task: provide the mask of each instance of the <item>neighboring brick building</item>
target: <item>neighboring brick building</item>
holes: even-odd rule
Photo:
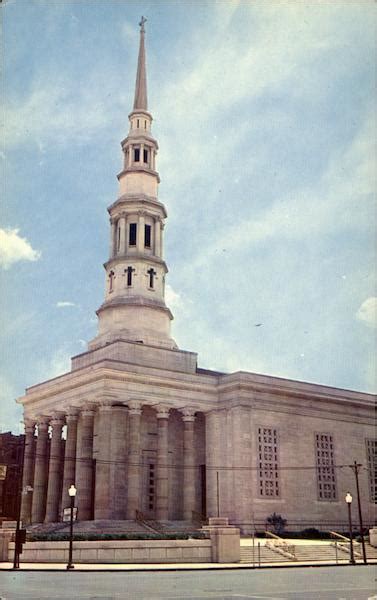
[[[275,512],[287,520],[289,525],[331,527],[336,523],[347,524],[346,492],[355,493],[355,477],[350,466],[355,461],[361,464],[360,485],[365,524],[373,524],[376,495],[376,467],[375,399],[372,395],[246,372],[226,374],[197,368],[197,354],[179,349],[170,334],[171,313],[165,303],[165,277],[168,269],[163,257],[163,232],[166,209],[158,199],[159,176],[156,170],[157,143],[151,134],[152,116],[148,113],[144,41],[144,24],[142,20],[135,98],[128,135],[121,143],[124,156],[117,199],[109,208],[111,230],[109,259],[106,263],[106,299],[98,310],[99,331],[86,352],[72,358],[71,372],[27,389],[26,394],[18,400],[23,405],[26,429],[26,443],[23,485],[33,487],[33,494],[23,495],[23,522],[55,522],[61,518],[62,508],[68,505],[67,488],[75,482],[77,489],[78,520],[133,519],[139,510],[148,517],[163,520],[191,519],[193,512],[225,516],[248,532]],[[62,426],[67,425],[66,443],[62,437]],[[35,450],[35,424],[38,428],[38,438]]]
[[[22,468],[22,463],[24,435],[14,435],[9,432],[4,433],[0,433],[0,465],[6,465],[6,476],[4,480],[0,478],[0,519],[17,519],[17,495],[20,487],[20,483]]]

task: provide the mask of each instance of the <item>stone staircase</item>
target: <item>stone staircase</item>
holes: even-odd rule
[[[341,549],[338,544],[337,552],[333,541],[326,544],[310,544],[309,540],[307,544],[299,544],[293,545],[295,559],[283,556],[275,550],[264,545],[260,545],[260,560],[261,564],[283,562],[287,562],[292,563],[297,562],[312,563],[320,561],[335,562],[337,560],[343,563],[349,561],[349,550],[345,548]],[[241,546],[240,551],[240,563],[258,564],[258,551],[256,542],[254,549],[251,545]],[[368,561],[377,561],[377,549],[366,543],[366,553]],[[357,562],[362,562],[361,549],[358,548],[355,558]]]
[[[73,530],[74,534],[79,533],[98,533],[102,534],[133,533],[138,533],[145,534],[148,530],[139,523],[134,520],[98,520],[94,521],[78,521],[73,523]],[[69,522],[60,523],[54,523],[35,525],[28,528],[28,533],[68,533],[70,528]]]
[[[190,521],[177,521],[159,522],[152,520],[144,519],[146,520],[139,519],[135,520],[110,520],[80,521],[74,522],[73,527],[74,534],[81,533],[90,533],[111,534],[130,533],[135,534],[158,533],[162,534],[167,533],[171,534],[178,533],[184,533],[189,535],[198,532],[199,528]],[[29,533],[69,533],[70,526],[68,522],[58,522],[60,523],[37,524],[27,528]]]
[[[259,554],[261,563],[272,563],[288,561],[290,562],[289,559],[284,557],[280,554],[264,545],[261,544]],[[254,549],[252,546],[241,546],[240,551],[240,563],[249,563],[258,564],[258,547],[256,542]]]

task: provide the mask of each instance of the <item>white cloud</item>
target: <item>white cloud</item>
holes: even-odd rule
[[[19,261],[25,260],[30,261],[35,261],[39,259],[41,255],[41,252],[34,250],[26,238],[21,237],[19,234],[19,229],[4,229],[0,228],[0,264],[4,269],[8,269],[13,264]]]
[[[76,305],[75,303],[68,301],[59,301],[56,303],[56,307],[60,308],[63,307],[75,307]]]
[[[182,305],[182,298],[180,294],[174,291],[172,287],[168,284],[167,283],[165,290],[165,298],[167,306],[171,309],[180,308]]]
[[[369,297],[362,303],[358,310],[356,314],[356,318],[361,321],[364,322],[367,326],[375,328],[377,327],[377,297]]]

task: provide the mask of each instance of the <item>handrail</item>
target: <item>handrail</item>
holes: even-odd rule
[[[350,538],[348,538],[336,532],[332,531],[329,531],[330,535],[341,539],[342,540],[346,543],[350,543]],[[360,544],[361,543],[354,539],[353,540],[353,544],[359,546]]]
[[[294,545],[290,545],[286,543],[284,539],[273,533],[266,530],[265,532],[266,536],[271,536],[272,539],[266,542],[266,546],[271,549],[288,557],[295,560],[296,558],[295,553],[295,549]]]
[[[349,553],[350,551],[351,540],[345,536],[342,535],[336,532],[330,531],[330,535],[334,537],[338,538],[341,540],[338,544],[338,548],[343,551]],[[362,554],[355,548],[358,548],[361,544],[357,541],[353,539],[352,542],[353,546],[355,546],[354,550],[354,554],[359,557],[362,557]],[[334,545],[338,542],[335,542],[331,545]]]
[[[158,522],[155,521],[151,519],[148,519],[141,511],[137,510],[136,511],[135,516],[135,520],[140,524],[155,533],[162,533],[163,529]]]

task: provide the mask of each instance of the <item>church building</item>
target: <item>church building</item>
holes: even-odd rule
[[[110,216],[110,251],[105,267],[105,296],[98,310],[98,333],[84,352],[72,358],[70,372],[28,388],[18,402],[23,404],[26,440],[23,473],[22,520],[25,525],[60,522],[64,508],[69,506],[68,488],[74,483],[77,489],[76,503],[78,521],[135,519],[138,515],[158,521],[196,521],[200,517],[223,516],[246,532],[262,527],[273,512],[287,520],[287,528],[303,528],[308,525],[324,529],[348,522],[345,495],[350,491],[356,500],[354,462],[358,463],[361,502],[365,526],[372,525],[377,501],[375,407],[374,395],[246,372],[223,373],[199,368],[197,353],[178,348],[169,330],[173,316],[165,302],[165,280],[168,270],[163,254],[166,208],[158,197],[157,142],[152,133],[152,116],[148,109],[144,22],[142,18],[134,103],[129,118],[129,132],[121,143],[123,155],[117,199],[107,208]]]

